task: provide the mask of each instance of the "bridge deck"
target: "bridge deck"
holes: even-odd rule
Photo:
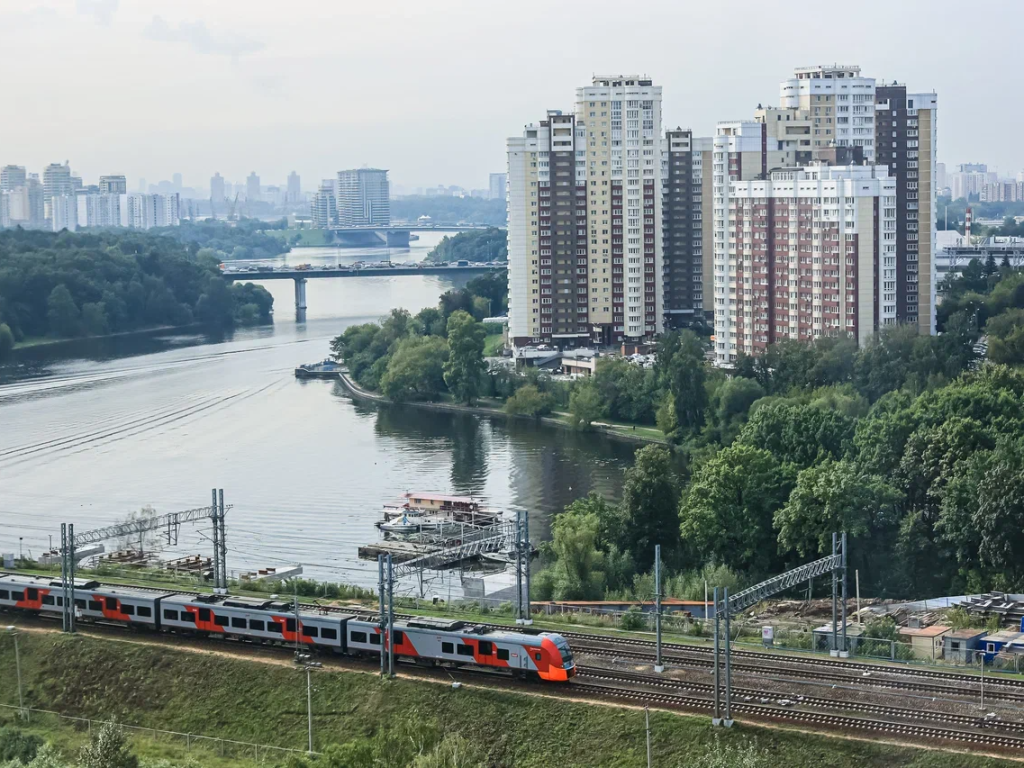
[[[454,274],[477,273],[506,270],[507,266],[461,266],[432,265],[420,267],[381,267],[354,269],[348,268],[298,270],[294,269],[285,269],[269,271],[240,271],[232,272],[222,271],[222,275],[227,281],[246,280],[265,280],[325,278],[388,276],[400,276],[430,274]]]

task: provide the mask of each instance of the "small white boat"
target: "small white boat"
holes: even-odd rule
[[[403,515],[402,517],[390,520],[381,521],[376,524],[379,529],[388,533],[405,534],[409,534],[436,530],[442,523],[435,518],[430,518],[419,516],[413,516]]]

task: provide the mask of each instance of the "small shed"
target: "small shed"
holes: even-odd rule
[[[986,634],[986,630],[972,629],[962,629],[950,632],[943,636],[943,655],[946,660],[961,663],[969,663],[975,659],[975,653],[979,648],[980,641]]]
[[[981,643],[986,663],[991,663],[995,656],[1005,649],[1009,649],[1010,646],[1019,647],[1022,641],[1022,633],[1016,630],[1004,630],[987,635],[982,638]]]
[[[916,658],[934,660],[943,656],[944,646],[944,636],[951,632],[951,627],[943,625],[933,625],[928,627],[902,627],[898,631],[901,641],[909,643]]]
[[[831,651],[832,622],[812,630],[814,643],[813,649],[819,651]],[[848,651],[855,652],[865,628],[861,625],[847,622],[846,629]],[[837,644],[842,644],[842,627],[837,625]]]

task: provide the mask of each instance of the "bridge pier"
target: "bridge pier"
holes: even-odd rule
[[[306,289],[307,279],[304,277],[294,277],[295,291],[295,307],[296,311],[305,311],[307,307],[306,300]]]

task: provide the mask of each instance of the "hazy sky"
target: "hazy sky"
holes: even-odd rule
[[[756,103],[777,104],[779,83],[797,66],[836,62],[860,64],[865,75],[907,83],[912,91],[939,91],[938,152],[946,166],[976,160],[1013,173],[1024,164],[1020,68],[1006,64],[1015,44],[998,33],[1024,29],[1024,1],[866,0],[842,5],[794,0],[780,5],[756,0],[618,0],[511,0],[174,0],[0,0],[0,49],[3,53],[3,117],[0,121],[0,164],[17,163],[39,172],[46,163],[68,160],[89,184],[102,173],[126,173],[131,190],[143,176],[150,184],[180,171],[186,184],[204,187],[215,170],[233,182],[256,170],[264,184],[279,183],[295,168],[306,190],[341,168],[368,165],[389,168],[393,182],[407,186],[454,185],[485,188],[488,172],[504,170],[504,140],[551,108],[572,109],[575,87],[588,83],[593,74],[646,73],[663,86],[664,127],[680,125],[710,136],[717,120],[749,118]],[[980,20],[998,22],[998,29],[978,25]]]

